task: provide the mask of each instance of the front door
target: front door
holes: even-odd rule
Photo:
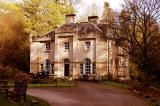
[[[69,76],[69,64],[65,64],[64,70],[65,68],[64,75],[65,76]]]

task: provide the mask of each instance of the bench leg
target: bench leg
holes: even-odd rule
[[[5,90],[6,97],[8,97],[8,90]]]
[[[18,101],[18,97],[17,94],[15,95],[16,103]]]
[[[24,95],[24,103],[26,100],[26,95]]]

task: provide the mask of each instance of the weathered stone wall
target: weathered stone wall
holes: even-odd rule
[[[54,69],[55,77],[64,77],[64,67],[65,61],[66,59],[69,63],[69,76],[71,76],[74,78],[79,78],[83,77],[80,74],[80,64],[83,64],[83,74],[85,74],[85,62],[87,58],[91,61],[90,68],[90,75],[89,75],[92,79],[93,74],[92,69],[92,63],[96,64],[96,74],[99,76],[107,76],[109,72],[109,74],[112,78],[116,79],[118,77],[124,76],[125,73],[125,78],[127,79],[129,75],[128,72],[128,66],[126,65],[128,61],[128,55],[124,56],[125,52],[117,46],[113,40],[108,40],[104,39],[102,35],[100,33],[96,33],[90,32],[86,34],[83,34],[79,35],[79,33],[75,33],[75,31],[79,29],[75,28],[74,29],[73,33],[69,32],[64,32],[60,30],[57,30],[54,36],[54,39],[53,36],[51,40],[48,35],[46,40],[45,40],[44,36],[41,38],[37,38],[32,42],[31,43],[30,72],[40,72],[41,70],[41,64],[43,64],[44,71],[45,69],[45,64],[46,60],[50,60],[50,64],[54,64]],[[88,51],[85,46],[85,42],[90,42],[90,47]],[[69,50],[65,50],[64,42],[65,43],[66,43],[69,42]],[[46,52],[46,43],[50,43],[50,50]],[[51,65],[50,67],[50,75],[51,73]]]
[[[30,55],[30,72],[38,72],[39,70],[39,44],[41,43],[37,42],[34,42],[30,44],[30,52],[31,50]]]

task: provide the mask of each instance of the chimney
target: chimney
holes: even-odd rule
[[[66,20],[66,24],[75,23],[75,16],[77,15],[73,14],[67,14],[66,16],[65,14]]]
[[[89,16],[88,18],[88,22],[91,22],[97,24],[99,20],[99,17],[97,16]]]

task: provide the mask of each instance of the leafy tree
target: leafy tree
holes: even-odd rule
[[[30,71],[29,70],[29,43],[27,41],[28,37],[24,30],[25,26],[24,24],[24,20],[21,17],[21,16],[14,15],[13,13],[0,13],[0,48],[0,64],[4,67],[10,66],[11,67],[14,69],[17,68],[18,70],[22,70],[26,72]]]
[[[65,20],[64,15],[69,13],[73,13],[74,12],[72,8],[70,8],[67,4],[65,0],[60,1],[48,0],[23,0],[23,2],[17,5],[21,8],[20,9],[24,14],[26,21],[26,22],[28,26],[28,32],[30,31],[35,35],[43,34],[49,31],[62,24],[64,24]]]

